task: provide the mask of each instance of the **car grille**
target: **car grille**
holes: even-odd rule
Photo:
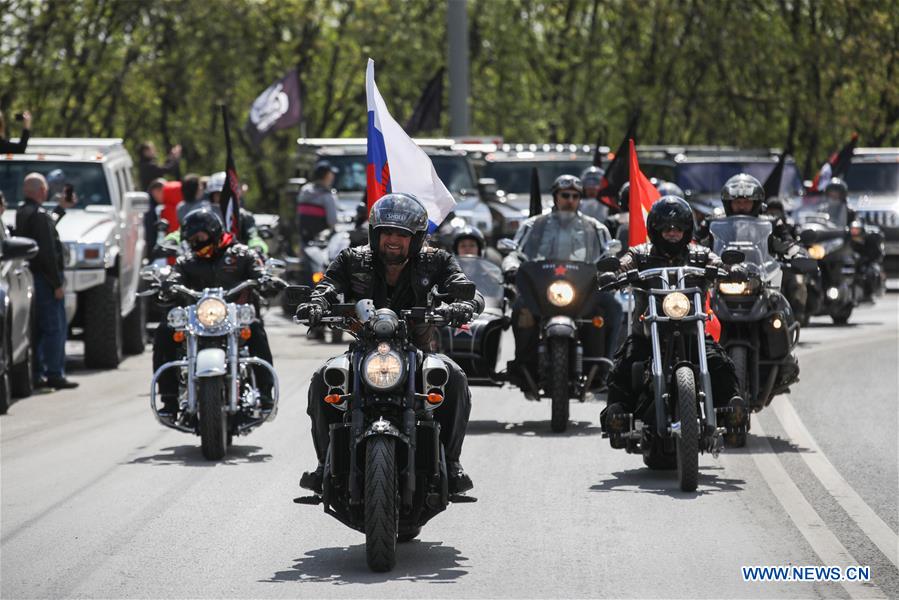
[[[888,227],[892,228],[899,227],[899,213],[892,210],[888,210],[884,211],[862,211],[859,215],[863,221],[869,224],[877,225],[883,227]]]

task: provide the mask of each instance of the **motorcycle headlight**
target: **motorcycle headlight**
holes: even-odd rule
[[[215,327],[221,324],[227,318],[227,306],[220,298],[207,298],[202,300],[197,304],[196,309],[197,318],[200,324],[205,327]]]
[[[554,306],[563,307],[568,305],[573,301],[575,294],[574,289],[571,284],[565,281],[556,281],[549,286],[547,292],[547,298]]]
[[[188,322],[188,312],[183,308],[179,307],[175,307],[168,312],[167,319],[168,324],[171,329],[182,329],[186,327]]]
[[[808,249],[808,253],[810,257],[816,260],[819,260],[824,258],[826,254],[826,251],[823,245],[819,244],[814,244]]]
[[[367,385],[376,390],[388,390],[396,386],[401,380],[404,373],[404,366],[401,356],[386,343],[381,343],[376,351],[372,352],[364,359],[362,369],[363,377]]]
[[[245,326],[250,324],[254,321],[256,316],[255,307],[249,304],[244,304],[237,307],[237,317],[238,325]]]
[[[741,295],[748,294],[750,291],[749,287],[746,282],[720,282],[718,288],[721,293],[727,295]]]
[[[680,292],[673,292],[665,296],[662,304],[663,312],[670,318],[676,320],[683,319],[690,311],[691,305],[689,300],[686,295]]]

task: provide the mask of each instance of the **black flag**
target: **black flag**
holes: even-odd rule
[[[240,184],[233,157],[229,128],[229,121],[227,109],[225,104],[221,105],[224,128],[227,158],[226,159],[226,180],[220,198],[220,204],[221,212],[224,217],[225,230],[231,233],[235,238],[239,238],[240,226]]]
[[[809,192],[812,193],[823,191],[833,177],[844,177],[849,168],[854,150],[858,142],[858,133],[853,133],[849,142],[842,147],[839,151],[832,154],[824,164],[816,175]]]
[[[786,149],[780,155],[777,163],[773,170],[766,179],[763,186],[766,199],[780,196],[780,189],[786,156]]]
[[[250,109],[248,120],[245,127],[254,144],[258,145],[263,138],[271,132],[290,127],[298,123],[301,118],[301,105],[299,79],[295,68],[278,81],[272,84],[255,99]]]
[[[636,140],[636,133],[639,116],[639,112],[633,114],[629,122],[626,133],[613,158],[605,172],[603,182],[599,192],[599,198],[608,197],[616,201],[619,191],[624,184],[629,181],[629,141],[632,139]]]
[[[422,94],[417,103],[415,108],[404,129],[409,136],[413,136],[423,131],[439,129],[443,103],[443,88],[444,70],[442,66],[433,77],[427,83]]]
[[[537,167],[532,167],[530,187],[530,211],[529,216],[533,217],[542,214],[542,200],[539,180],[539,176]]]

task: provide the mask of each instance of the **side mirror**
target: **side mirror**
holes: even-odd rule
[[[811,229],[803,229],[800,234],[800,241],[805,245],[810,245],[816,242],[818,238],[816,231]]]
[[[160,271],[160,266],[153,264],[140,268],[140,277],[145,281],[155,281],[159,279]]]
[[[311,289],[309,286],[299,285],[290,285],[285,288],[284,293],[287,304],[292,305],[300,305],[308,302],[311,297]]]
[[[168,232],[170,225],[169,220],[161,218],[157,221],[156,228],[157,232],[164,234]]]
[[[496,247],[499,252],[504,256],[509,254],[517,250],[518,246],[512,239],[506,238],[502,238],[497,241]]]
[[[2,242],[2,260],[22,259],[26,259],[30,260],[36,256],[39,250],[37,243],[30,238],[22,237],[10,237]]]
[[[277,259],[273,258],[270,258],[265,261],[265,267],[267,271],[273,275],[278,276],[285,272],[286,268],[286,263],[282,260]]]
[[[620,267],[620,263],[619,259],[613,256],[606,256],[597,261],[596,265],[598,272],[613,272],[617,271]]]
[[[261,226],[257,227],[257,231],[261,239],[268,240],[274,238],[274,233],[270,226],[264,225],[266,226]]]
[[[816,260],[808,257],[795,257],[790,260],[790,267],[797,272],[805,274],[810,274],[816,272],[818,269],[818,264]]]
[[[742,251],[733,249],[729,249],[724,251],[721,257],[722,262],[728,266],[737,264],[743,262],[745,259],[745,255]]]
[[[473,282],[467,281],[455,282],[450,284],[448,291],[452,297],[458,300],[471,300],[475,298],[476,286]]]
[[[620,255],[623,249],[623,246],[621,241],[617,239],[612,239],[607,245],[605,252],[605,254],[612,256],[616,256]]]
[[[150,198],[148,193],[135,191],[133,192],[126,192],[123,199],[126,211],[129,207],[135,211],[144,212],[148,210],[150,206]]]

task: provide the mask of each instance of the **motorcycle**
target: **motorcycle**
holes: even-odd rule
[[[619,434],[603,431],[603,437],[611,439],[613,448],[625,449],[629,453],[642,453],[645,464],[651,468],[666,469],[676,464],[680,488],[684,491],[696,491],[699,476],[698,458],[700,452],[709,452],[716,458],[721,449],[724,428],[718,426],[706,356],[705,322],[709,318],[705,311],[706,287],[727,274],[723,269],[708,265],[658,268],[628,271],[600,289],[609,290],[629,286],[635,294],[647,295],[646,311],[641,320],[651,341],[652,357],[650,361],[635,363],[632,374],[634,392],[639,396],[635,412],[627,415],[628,423],[627,431]],[[726,265],[742,261],[741,253],[729,251],[722,258]],[[600,269],[611,270],[617,265],[617,259],[608,265],[600,264]]]
[[[710,221],[710,231],[714,241],[713,251],[719,255],[734,249],[743,253],[748,276],[745,282],[720,281],[713,293],[711,305],[722,327],[720,343],[733,361],[743,397],[752,412],[758,412],[768,405],[776,394],[781,393],[790,385],[798,380],[798,365],[793,354],[799,335],[799,324],[794,317],[788,301],[780,291],[783,274],[780,263],[769,253],[768,241],[773,229],[771,222],[748,216],[733,216]],[[807,275],[817,270],[816,261],[803,257],[794,257],[785,267]],[[744,428],[728,432],[728,444],[740,448],[745,445],[751,417],[747,414]]]
[[[365,533],[367,565],[374,571],[390,571],[396,564],[396,543],[412,540],[429,520],[446,509],[450,502],[473,502],[477,499],[460,494],[449,495],[445,451],[440,439],[440,426],[432,412],[442,404],[450,370],[438,356],[424,353],[412,344],[413,324],[446,325],[446,319],[435,303],[451,298],[466,300],[474,298],[475,286],[469,282],[454,284],[446,294],[433,293],[430,305],[396,312],[387,308],[375,309],[372,300],[332,305],[322,322],[342,328],[355,338],[346,354],[328,360],[322,375],[330,390],[322,400],[343,413],[343,422],[332,426],[324,468],[322,493],[295,499],[298,504],[323,505],[325,512],[351,528]],[[297,285],[287,289],[298,305],[308,300],[310,290]],[[309,321],[294,318],[299,324]]]
[[[150,407],[160,424],[179,431],[200,435],[203,456],[209,460],[218,460],[224,457],[235,435],[246,435],[264,423],[273,421],[277,414],[279,391],[278,377],[271,364],[257,357],[251,356],[245,343],[251,335],[250,325],[258,320],[255,307],[251,304],[236,304],[230,301],[244,292],[257,288],[261,282],[254,280],[245,281],[227,291],[221,288],[206,288],[201,293],[179,284],[177,274],[168,266],[149,265],[141,269],[141,277],[150,284],[150,288],[138,295],[152,296],[164,291],[189,302],[187,306],[176,306],[168,310],[167,321],[176,342],[181,344],[183,358],[162,364],[153,374],[150,391]],[[176,421],[160,416],[156,401],[157,380],[162,373],[171,369],[177,370],[179,385],[179,409]],[[254,367],[262,367],[270,372],[274,381],[271,411],[262,411]],[[266,264],[269,278],[286,286],[273,273],[280,268],[279,261],[269,260]]]

